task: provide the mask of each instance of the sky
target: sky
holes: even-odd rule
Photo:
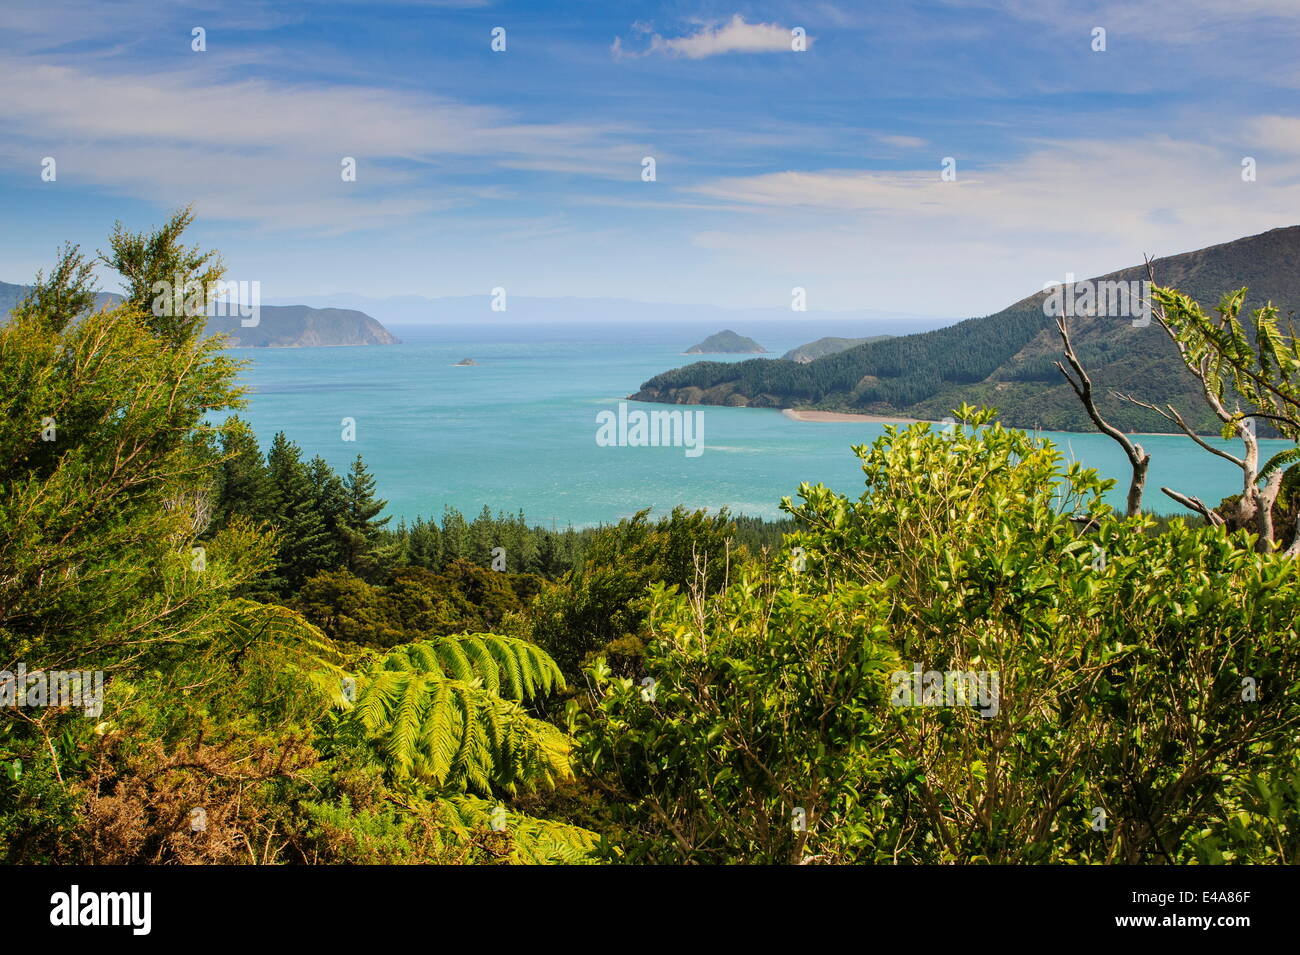
[[[743,308],[788,307],[798,286],[810,310],[869,310],[958,317],[989,314],[1071,273],[1082,277],[1300,222],[1300,0],[932,0],[928,2],[440,2],[3,0],[0,16],[0,281],[28,282],[66,239],[100,250],[115,221],[143,230],[189,202],[199,216],[190,239],[221,251],[231,279],[260,281],[264,299],[348,293],[374,297],[483,295],[602,297]],[[345,181],[344,159],[355,160],[355,181]]]

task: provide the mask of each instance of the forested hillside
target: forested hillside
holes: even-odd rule
[[[938,421],[962,401],[997,407],[1008,426],[1055,430],[1092,430],[1090,421],[1053,364],[1061,356],[1058,332],[1042,308],[1047,292],[1038,292],[995,314],[933,331],[874,342],[801,364],[780,360],[756,359],[736,364],[703,362],[668,371],[645,382],[632,397],[639,400],[780,408],[791,407],[887,414]],[[1077,316],[1070,323],[1077,350],[1096,380],[1099,407],[1116,426],[1129,431],[1168,431],[1168,422],[1153,412],[1112,398],[1111,388],[1160,405],[1170,402],[1184,409],[1197,429],[1214,434],[1220,427],[1203,407],[1198,386],[1181,364],[1173,346],[1156,323],[1135,328],[1131,319]],[[1247,311],[1272,301],[1286,318],[1300,309],[1300,225],[1273,231],[1189,253],[1154,260],[1156,282],[1179,288],[1210,310],[1227,293],[1248,286]],[[1144,265],[1097,277],[1093,282],[1140,281],[1148,276]]]

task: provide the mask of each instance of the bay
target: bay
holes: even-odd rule
[[[328,348],[232,349],[231,355],[249,362],[240,379],[250,390],[250,407],[242,411],[265,449],[277,430],[343,472],[359,452],[364,457],[394,518],[437,517],[448,504],[473,517],[485,503],[494,511],[524,512],[530,523],[580,527],[618,520],[648,506],[661,514],[680,504],[778,519],[780,497],[795,494],[800,481],[819,482],[854,497],[862,494],[862,473],[850,446],[871,442],[884,433],[884,424],[799,422],[771,409],[672,406],[703,413],[705,452],[692,458],[680,447],[601,447],[596,442],[598,412],[617,411],[619,402],[653,374],[701,359],[681,352],[719,328],[694,324],[622,325],[613,320],[607,324],[500,324],[473,326],[392,326],[402,345]],[[1238,469],[1178,436],[1146,436],[1140,439],[1152,456],[1146,505],[1159,513],[1183,512],[1158,490],[1162,484],[1212,503],[1240,490]],[[1078,460],[1121,482],[1108,500],[1121,508],[1129,471],[1126,458],[1112,440],[1098,434],[1044,432],[1069,460]],[[735,330],[764,344],[772,357],[824,335],[867,335],[875,331],[828,321],[758,322]],[[344,441],[344,418],[354,419],[356,441]],[[702,356],[709,360],[738,361],[754,356]],[[630,403],[630,409],[663,409],[669,406]],[[479,364],[458,367],[464,357]],[[1271,453],[1284,442],[1267,442]],[[1235,442],[1213,441],[1230,450]]]

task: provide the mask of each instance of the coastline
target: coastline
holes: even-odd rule
[[[883,415],[786,408],[780,410],[782,415],[794,421],[817,423],[867,423],[909,425],[918,423],[943,424],[943,422],[926,419],[919,419],[895,415]],[[1128,438],[1157,437],[1187,438],[1183,432],[1124,432]],[[1064,434],[1096,435],[1102,432],[1093,431],[1062,431],[1053,433]],[[624,400],[658,404],[666,403],[629,396]],[[1268,442],[1287,443],[1285,438],[1260,438],[1261,443]],[[685,403],[691,406],[706,407],[725,407],[704,403]],[[1023,427],[1019,429],[1035,433],[1043,429]],[[1215,434],[1203,434],[1202,437],[1217,438]]]
[[[793,409],[782,409],[782,414],[793,420],[808,422],[838,423],[856,422],[907,425],[924,422],[941,425],[941,422],[897,416]],[[1126,434],[1130,438],[1153,437],[1187,437],[1182,432],[1138,432]],[[1068,434],[1095,434],[1100,432],[1057,432]],[[1260,438],[1262,442],[1284,439]],[[1215,435],[1205,435],[1210,438]]]
[[[781,409],[783,415],[794,420],[810,422],[858,422],[888,424],[903,424],[908,425],[922,422],[927,419],[917,419],[898,416],[865,414],[792,409]]]

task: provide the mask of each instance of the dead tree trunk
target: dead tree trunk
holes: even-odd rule
[[[1074,350],[1069,334],[1065,316],[1061,315],[1055,319],[1063,344],[1064,355],[1079,380],[1074,379],[1060,362],[1055,362],[1056,366],[1083,404],[1090,417],[1099,430],[1120,444],[1130,461],[1132,473],[1127,499],[1126,516],[1131,517],[1141,514],[1141,506],[1150,458],[1140,444],[1136,444],[1126,435],[1108,423],[1101,415],[1094,400],[1091,380]]]

